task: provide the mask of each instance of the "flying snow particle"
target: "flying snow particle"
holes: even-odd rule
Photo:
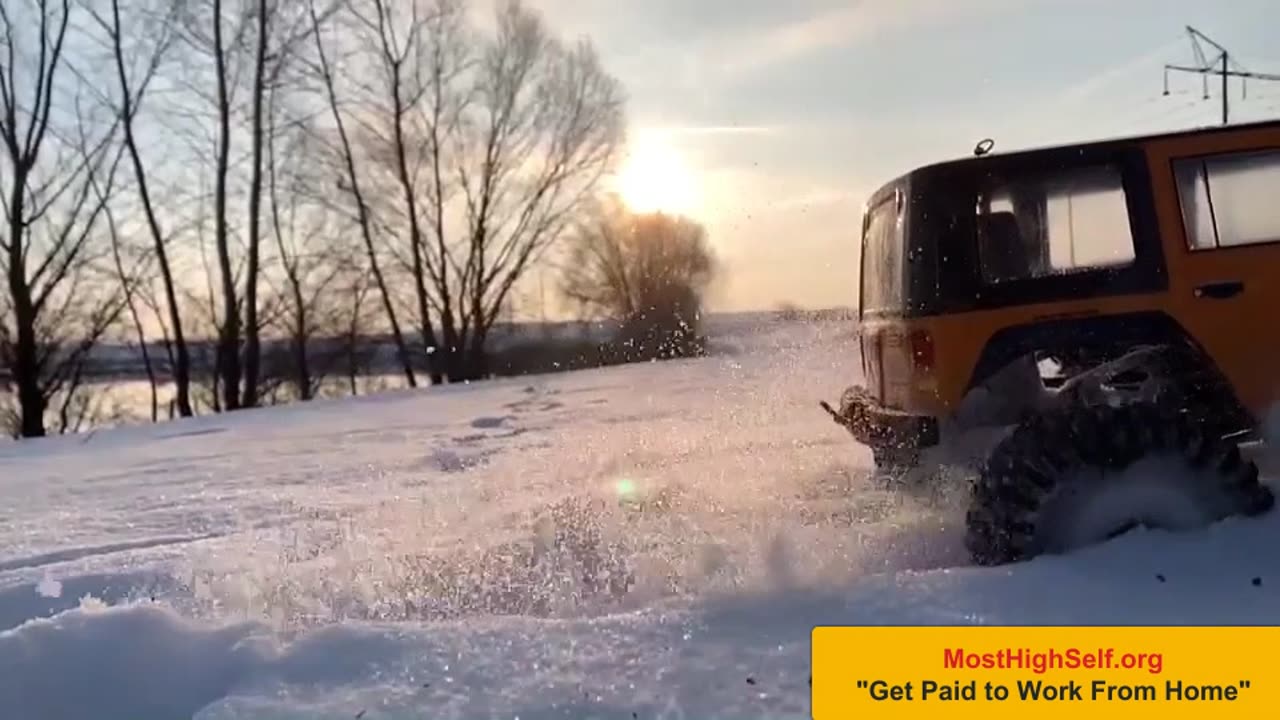
[[[48,598],[60,598],[62,591],[62,584],[51,577],[46,575],[37,585],[35,589],[40,596]]]

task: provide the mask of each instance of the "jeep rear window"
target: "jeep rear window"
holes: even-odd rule
[[[976,226],[981,274],[985,283],[1000,283],[1125,265],[1134,262],[1135,250],[1122,176],[1118,167],[1096,166],[1003,178],[991,178],[978,194]]]
[[[864,229],[861,269],[861,307],[863,312],[900,311],[905,307],[903,244],[902,203],[897,201],[898,193],[890,193],[887,197],[868,209]]]

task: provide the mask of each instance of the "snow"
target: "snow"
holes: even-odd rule
[[[870,456],[820,411],[859,371],[852,326],[838,321],[788,322],[741,315],[717,321],[712,330],[719,352],[708,358],[401,392],[4,445],[0,460],[0,709],[16,717],[368,718],[808,718],[809,635],[814,624],[1273,624],[1280,619],[1280,555],[1255,550],[1280,543],[1280,516],[1233,520],[1191,533],[1138,532],[1076,553],[1000,568],[969,567],[959,538],[964,507],[957,492],[930,498],[888,493],[868,482]]]

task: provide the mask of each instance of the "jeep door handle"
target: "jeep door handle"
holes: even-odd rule
[[[1244,291],[1244,283],[1241,281],[1224,281],[1226,282],[1211,283],[1198,286],[1194,290],[1196,298],[1225,299],[1233,297]]]

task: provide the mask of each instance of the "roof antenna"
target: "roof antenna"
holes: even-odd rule
[[[989,138],[985,138],[978,143],[974,149],[973,152],[975,156],[983,156],[990,153],[995,143],[993,139]]]

